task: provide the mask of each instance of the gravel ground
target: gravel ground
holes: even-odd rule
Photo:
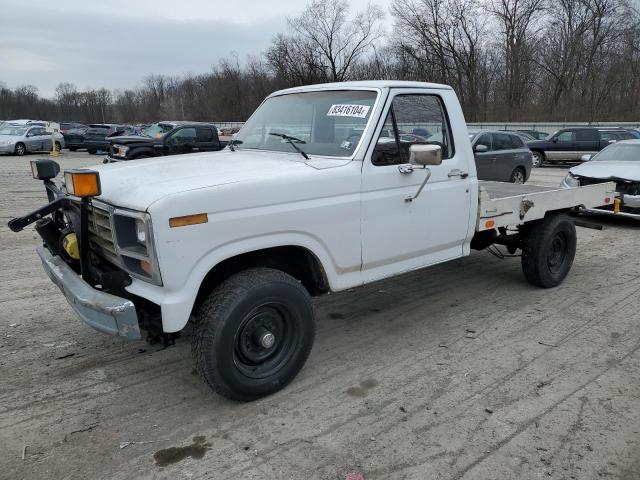
[[[315,347],[305,368],[288,388],[268,398],[248,404],[230,402],[212,393],[192,371],[188,332],[167,350],[104,336],[82,325],[57,289],[44,274],[33,249],[38,240],[32,227],[18,234],[9,231],[5,222],[44,203],[44,188],[28,174],[28,158],[0,157],[0,479],[155,478],[344,479],[350,474],[360,474],[366,479],[554,479],[640,478],[640,353],[638,227],[632,221],[604,220],[604,231],[580,229],[576,260],[569,278],[553,290],[534,289],[523,280],[518,259],[499,260],[482,251],[454,262],[317,300],[319,326]],[[559,168],[535,169],[531,182],[556,186],[565,173]],[[67,152],[60,158],[63,168],[99,162],[99,157]]]

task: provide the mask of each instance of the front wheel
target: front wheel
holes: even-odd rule
[[[62,148],[60,143],[59,142],[55,142],[55,149],[57,152],[61,152]]]
[[[315,317],[310,295],[300,282],[284,272],[266,268],[253,268],[234,275],[217,287],[204,302],[198,312],[192,338],[192,352],[197,370],[214,391],[230,399],[245,401],[251,401],[275,392],[286,386],[301,370],[311,350],[315,334]]]
[[[566,214],[551,214],[540,220],[534,222],[529,226],[524,226],[522,253],[521,259],[523,272],[528,282],[533,285],[544,288],[549,288],[557,286],[564,280],[571,268],[575,256],[577,240],[575,225]]]
[[[532,166],[535,167],[540,167],[544,164],[545,160],[545,156],[543,152],[539,151],[533,151],[532,154]]]
[[[95,149],[88,149],[87,152],[92,155],[96,154],[97,152],[97,150]]]
[[[22,143],[17,143],[15,146],[15,155],[20,156],[21,156],[25,155],[26,151],[26,148],[24,144]]]

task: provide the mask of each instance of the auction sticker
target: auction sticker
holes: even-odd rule
[[[367,115],[370,107],[365,105],[343,104],[333,104],[330,108],[326,116],[337,116],[350,117],[365,118]]]

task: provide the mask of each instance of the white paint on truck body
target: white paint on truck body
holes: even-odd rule
[[[240,254],[277,246],[301,246],[313,253],[324,269],[331,290],[338,291],[397,274],[466,255],[478,221],[478,181],[464,117],[455,93],[449,86],[415,82],[373,81],[316,85],[275,92],[272,96],[328,90],[367,90],[377,92],[377,97],[357,148],[349,158],[314,156],[307,160],[297,152],[263,151],[247,149],[175,156],[98,166],[103,189],[100,200],[121,207],[148,212],[152,220],[155,246],[163,284],[157,286],[135,278],[127,290],[161,306],[164,331],[172,332],[182,329],[188,320],[201,283],[210,270],[224,260]],[[456,154],[431,168],[431,178],[418,199],[406,203],[405,197],[415,194],[426,172],[417,166],[409,176],[400,173],[397,165],[373,166],[371,157],[391,102],[400,92],[437,95],[446,109]],[[208,223],[176,228],[169,228],[169,218],[199,213],[208,214]]]

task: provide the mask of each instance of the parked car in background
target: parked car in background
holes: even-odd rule
[[[97,153],[99,151],[108,151],[110,139],[106,138],[115,133],[122,132],[127,134],[132,133],[133,127],[127,125],[115,124],[94,124],[84,132],[84,148],[86,148],[88,153],[93,154]]]
[[[162,123],[158,128],[145,130],[147,134],[138,136],[123,136],[110,139],[109,155],[105,159],[105,163],[160,156],[222,150],[229,142],[219,140],[217,127],[212,124],[196,122],[173,122],[171,129],[161,134],[154,134],[170,124]]]
[[[563,129],[554,133],[545,140],[531,142],[527,144],[533,154],[533,163],[534,167],[540,166],[546,162],[573,162],[580,161],[583,155],[588,154],[594,155],[611,143],[634,137],[624,129],[614,128],[577,127]]]
[[[93,127],[93,125],[89,125],[71,129],[64,133],[65,142],[67,147],[70,151],[75,151],[79,149],[84,148],[84,135],[88,128]]]
[[[529,178],[532,166],[532,153],[518,134],[513,132],[499,131],[479,131],[475,132],[468,132],[474,154],[478,179],[524,184]]]
[[[46,131],[44,127],[40,126],[24,125],[14,125],[6,124],[0,128],[0,153],[14,154],[20,156],[30,152],[49,152],[52,148],[52,134]],[[57,131],[55,138],[56,149],[59,151],[65,147],[64,137]]]
[[[63,135],[63,136],[67,134],[69,131],[74,130],[85,128],[85,129],[88,128],[87,125],[81,123],[73,122],[61,122],[59,123],[60,127],[60,131]]]
[[[640,140],[634,139],[617,142],[608,146],[594,156],[586,155],[584,159],[585,163],[571,168],[560,186],[569,188],[611,181],[616,182],[616,190],[619,195],[620,203],[618,207],[614,205],[598,208],[597,212],[613,213],[640,218]]]
[[[545,139],[550,135],[546,132],[545,132],[534,130],[517,130],[517,132],[525,133],[526,134],[532,137],[536,140],[543,140]]]
[[[634,137],[634,138],[639,139],[640,139],[640,130],[636,129],[631,129],[627,131],[630,132],[628,133]]]
[[[534,141],[538,139],[534,137],[527,133],[521,131],[513,130],[507,130],[505,129],[504,131],[517,135],[525,142]]]

